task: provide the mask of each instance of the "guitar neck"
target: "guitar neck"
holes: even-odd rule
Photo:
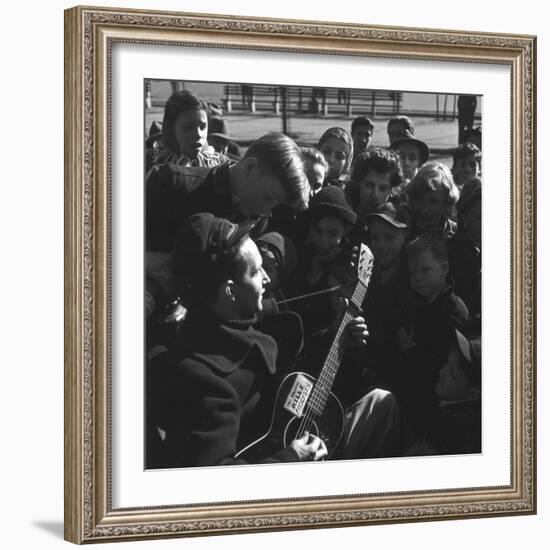
[[[356,286],[354,293],[346,310],[340,322],[335,336],[309,400],[308,404],[315,415],[320,416],[323,412],[340,366],[345,350],[345,330],[350,321],[359,313],[363,301],[366,294],[367,286],[359,280]]]

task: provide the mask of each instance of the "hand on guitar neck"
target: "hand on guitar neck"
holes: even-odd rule
[[[300,438],[292,441],[289,446],[291,448],[296,452],[300,461],[318,461],[324,459],[329,454],[325,444],[322,439],[307,432]]]

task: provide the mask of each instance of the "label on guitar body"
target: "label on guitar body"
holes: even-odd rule
[[[295,380],[284,404],[284,408],[292,414],[296,416],[301,416],[308,398],[313,388],[313,384],[309,379],[302,375],[298,374]]]

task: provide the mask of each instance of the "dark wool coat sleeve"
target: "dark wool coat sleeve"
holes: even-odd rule
[[[178,373],[175,378],[172,393],[177,395],[177,414],[173,415],[171,423],[167,431],[166,445],[169,465],[173,467],[242,464],[247,462],[233,458],[237,451],[236,445],[240,427],[241,410],[237,393],[230,383],[207,367],[191,359],[185,359],[178,367]],[[266,463],[276,462],[298,461],[297,454],[292,449],[286,448],[260,462]]]

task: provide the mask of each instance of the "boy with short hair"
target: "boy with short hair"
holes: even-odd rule
[[[425,233],[410,243],[406,249],[411,288],[416,296],[408,327],[401,327],[398,332],[398,345],[405,355],[407,378],[404,388],[404,406],[408,411],[410,423],[413,431],[417,431],[425,422],[428,414],[435,401],[433,390],[438,372],[447,355],[449,346],[449,336],[455,328],[462,328],[468,319],[468,311],[463,301],[453,292],[453,288],[447,279],[449,268],[447,240]]]
[[[464,143],[454,150],[453,155],[453,161],[452,172],[455,183],[460,192],[466,182],[467,183],[470,179],[481,176],[481,152],[477,146],[472,143]]]

